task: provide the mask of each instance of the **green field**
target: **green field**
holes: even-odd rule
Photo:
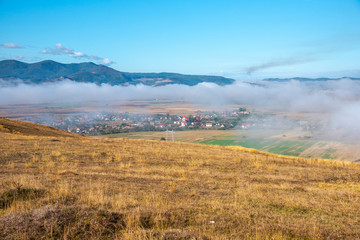
[[[318,140],[300,138],[295,132],[286,132],[278,130],[205,130],[192,130],[188,131],[181,131],[175,132],[175,142],[189,142],[210,145],[233,146],[240,146],[248,148],[253,148],[259,150],[277,154],[293,156],[324,158],[329,159],[340,159],[341,157],[338,152],[338,148],[329,145],[329,142]],[[137,132],[113,134],[103,136],[103,137],[116,138],[141,139],[154,140],[159,140],[166,137],[165,131],[160,132]],[[169,133],[168,140],[171,141],[171,136]]]
[[[244,140],[233,138],[235,139],[210,139],[199,142],[205,144],[217,145],[228,146],[240,146],[248,148],[252,148],[266,151],[272,153],[285,155],[298,156],[307,149],[317,143],[315,142],[289,141],[272,140],[250,139]]]

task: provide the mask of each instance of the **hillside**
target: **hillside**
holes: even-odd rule
[[[30,136],[0,132],[0,239],[189,239],[360,239],[360,165],[351,163],[281,156],[238,147],[207,146],[196,144],[138,140],[81,138]]]
[[[6,118],[0,117],[0,132],[11,133],[12,133],[31,136],[42,136],[63,137],[80,138],[81,136],[76,134],[70,133],[67,132],[59,129],[47,126],[24,121],[14,120]]]
[[[174,73],[135,73],[121,72],[103,65],[98,65],[91,62],[83,63],[64,64],[48,60],[30,64],[14,60],[4,60],[0,62],[0,77],[10,83],[16,83],[20,79],[29,84],[37,84],[47,82],[53,82],[65,79],[69,79],[76,82],[81,82],[94,83],[99,85],[104,83],[112,85],[131,85],[142,84],[152,86],[158,86],[170,84],[182,84],[192,86],[202,82],[209,82],[221,85],[225,85],[233,83],[233,79],[226,78],[218,76],[192,75],[186,75]]]

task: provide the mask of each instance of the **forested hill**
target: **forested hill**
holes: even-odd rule
[[[30,64],[14,60],[4,60],[0,62],[0,78],[10,83],[15,83],[20,79],[24,82],[30,84],[38,84],[46,82],[53,82],[60,81],[64,79],[68,79],[77,82],[82,82],[99,84],[121,85],[125,86],[130,85],[142,84],[150,86],[158,86],[170,84],[180,84],[192,86],[204,82],[214,83],[220,85],[225,85],[233,83],[236,80],[219,76],[195,75],[187,75],[175,73],[137,73],[121,72],[109,67],[102,65],[98,65],[91,62],[64,64],[49,60],[39,62]]]

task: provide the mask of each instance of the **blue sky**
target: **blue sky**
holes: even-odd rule
[[[175,72],[191,74],[214,74],[240,78],[285,77],[304,76],[313,77],[360,76],[360,0],[218,0],[147,0],[87,1],[53,0],[40,1],[34,0],[0,0],[0,59],[17,59],[28,62],[50,59],[64,63],[89,61],[106,64],[120,71],[137,72]]]

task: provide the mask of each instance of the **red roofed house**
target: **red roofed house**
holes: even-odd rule
[[[188,122],[189,118],[188,118],[184,115],[181,122],[181,126],[184,127],[189,125],[189,120]]]

